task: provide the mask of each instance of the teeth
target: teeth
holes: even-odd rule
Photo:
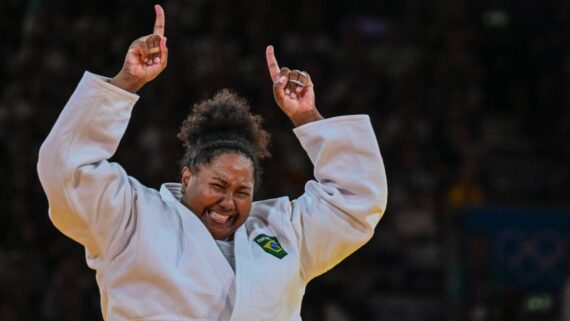
[[[210,211],[209,214],[213,221],[219,224],[223,224],[227,222],[229,218],[229,216],[225,216],[213,211]]]

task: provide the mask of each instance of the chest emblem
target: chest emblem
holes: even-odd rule
[[[282,247],[276,237],[268,236],[264,234],[259,234],[261,235],[256,236],[254,240],[264,251],[280,259],[284,258],[288,254]]]

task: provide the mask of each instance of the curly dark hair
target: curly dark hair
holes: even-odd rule
[[[261,127],[263,120],[261,116],[251,114],[248,102],[237,94],[227,89],[223,89],[216,93],[213,98],[202,100],[194,105],[192,111],[182,124],[180,131],[177,136],[182,142],[186,152],[180,162],[181,168],[186,166],[195,171],[197,165],[208,164],[216,157],[224,153],[231,152],[238,153],[248,158],[252,161],[254,168],[255,190],[261,182],[262,170],[258,160],[272,156],[268,149],[270,134]]]

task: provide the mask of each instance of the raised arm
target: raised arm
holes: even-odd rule
[[[368,116],[364,115],[334,117],[297,127],[294,131],[314,166],[314,180],[309,181],[305,187],[305,193],[293,202],[291,219],[299,241],[302,266],[302,276],[307,281],[325,272],[337,264],[367,242],[373,235],[376,226],[383,214],[386,207],[388,188],[383,160]]]
[[[123,69],[111,80],[86,72],[40,149],[38,164],[38,175],[48,199],[50,217],[55,226],[66,235],[85,246],[91,256],[96,257],[115,250],[118,242],[125,241],[133,227],[131,206],[134,196],[132,190],[133,181],[118,164],[107,161],[115,152],[128,124],[134,104],[138,100],[138,96],[132,93],[157,76],[166,66],[166,50],[164,32],[164,14],[160,6],[156,6],[155,34],[140,38],[131,45],[125,59]]]
[[[265,52],[269,71],[274,84],[273,91],[276,102],[297,127],[294,131],[313,164],[315,180],[309,181],[306,185],[304,194],[292,203],[292,211],[290,219],[298,242],[301,259],[302,276],[307,281],[323,273],[337,264],[364,244],[372,237],[375,228],[385,210],[387,199],[387,184],[384,166],[376,138],[368,116],[364,115],[346,116],[323,119],[316,108],[313,82],[307,72],[279,68],[273,49],[270,45]]]

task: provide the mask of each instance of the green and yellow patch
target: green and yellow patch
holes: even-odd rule
[[[264,234],[259,234],[261,235],[256,236],[254,240],[264,251],[280,259],[284,258],[288,254],[282,247],[276,237],[268,236]]]

